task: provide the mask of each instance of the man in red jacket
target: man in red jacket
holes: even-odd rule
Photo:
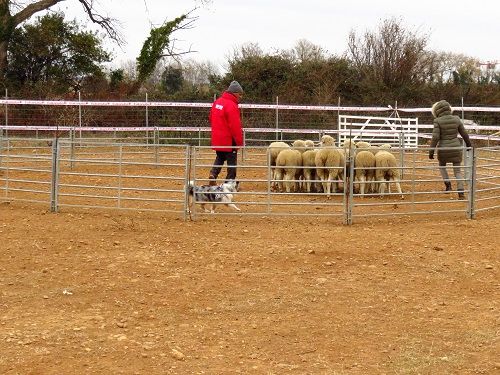
[[[209,177],[210,181],[210,185],[216,185],[216,180],[225,162],[227,162],[227,170],[226,181],[236,179],[237,151],[239,150],[234,146],[243,146],[243,133],[238,104],[243,94],[243,90],[240,84],[236,81],[232,81],[227,90],[213,104],[210,113],[209,118],[211,126],[211,141],[212,149],[216,151],[216,158]]]

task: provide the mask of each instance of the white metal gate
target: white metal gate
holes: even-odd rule
[[[416,148],[418,145],[418,118],[383,117],[361,116],[339,115],[339,145],[347,139],[352,138],[356,141],[366,141],[375,144],[383,144],[388,143],[395,147],[410,148]]]

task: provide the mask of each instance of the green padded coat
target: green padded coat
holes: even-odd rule
[[[443,163],[460,163],[462,160],[462,144],[456,135],[460,134],[464,141],[467,147],[471,147],[471,143],[468,135],[465,130],[463,123],[459,117],[452,114],[452,110],[450,105],[446,100],[441,100],[433,105],[432,109],[432,113],[435,118],[430,148],[432,155],[436,145],[438,148],[437,156],[439,161]],[[457,147],[457,149],[444,149],[442,148]]]

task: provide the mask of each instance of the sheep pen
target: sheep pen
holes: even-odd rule
[[[161,212],[175,212],[182,218],[188,219],[185,213],[185,185],[187,177],[199,185],[206,183],[209,170],[213,162],[213,151],[208,147],[169,145],[156,146],[132,145],[107,145],[83,144],[72,150],[63,145],[58,166],[58,177],[52,181],[59,185],[51,192],[52,148],[43,142],[31,149],[20,140],[19,147],[14,143],[1,160],[0,188],[3,192],[4,202],[30,202],[59,210],[80,209],[110,209]],[[284,182],[284,177],[277,178],[273,175],[276,169],[269,166],[268,147],[246,147],[239,157],[238,176],[242,189],[235,196],[235,201],[244,206],[241,215],[294,215],[329,216],[342,223],[348,210],[360,221],[368,220],[370,216],[418,215],[422,212],[472,216],[470,199],[460,202],[454,199],[455,195],[443,194],[438,166],[427,158],[427,149],[405,150],[394,148],[390,151],[396,155],[402,192],[405,198],[403,202],[399,193],[393,192],[381,196],[377,190],[365,191],[363,201],[355,184],[349,201],[344,198],[349,193],[351,181],[344,181],[344,167],[341,162],[336,169],[338,177],[324,177],[324,183],[335,183],[336,192],[328,200],[326,186],[322,186],[316,162],[318,152],[334,142],[333,138],[324,135],[325,146],[303,152],[299,165],[293,166],[295,172],[316,173],[307,179],[295,173],[288,178],[289,189],[274,190],[273,183]],[[500,154],[493,149],[477,149],[478,157],[475,176],[478,180],[475,186],[473,208],[479,215],[486,214],[498,204],[498,191],[495,187],[499,178],[492,161]],[[315,163],[309,160],[304,168],[304,155],[315,154]],[[232,215],[221,207],[217,215]],[[470,170],[464,170],[466,178],[470,178]],[[222,182],[225,175],[224,169],[218,182]],[[354,177],[359,169],[354,165]],[[285,142],[283,148],[291,149]]]
[[[234,199],[243,212],[234,214],[221,209],[191,221],[182,219],[183,188],[189,159],[193,162],[190,176],[202,184],[213,161],[213,151],[208,148],[194,148],[191,159],[187,148],[164,145],[156,156],[154,147],[95,145],[61,150],[57,196],[58,213],[49,213],[52,153],[45,143],[29,149],[26,143],[2,153],[0,186],[4,188],[0,205],[3,262],[0,271],[3,288],[0,345],[0,372],[5,373],[220,373],[232,372],[281,373],[354,372],[495,373],[498,329],[496,295],[499,265],[498,210],[481,211],[476,220],[464,220],[465,202],[458,202],[442,191],[438,170],[423,150],[405,153],[402,189],[408,195],[404,202],[397,196],[368,195],[352,207],[356,226],[343,226],[343,196],[333,196],[328,201],[324,193],[268,192],[267,148],[249,148],[239,160],[238,176],[243,188]],[[491,159],[498,158],[496,150],[478,150],[478,189],[498,181]],[[489,200],[477,202],[480,208],[497,198],[485,191]],[[426,201],[436,211],[424,216]],[[444,212],[449,204],[462,212]],[[405,210],[414,204],[415,214]]]

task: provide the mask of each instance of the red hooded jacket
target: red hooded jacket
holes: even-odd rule
[[[233,150],[233,146],[243,146],[243,136],[242,125],[240,117],[240,111],[238,107],[238,100],[236,96],[231,93],[226,91],[213,104],[210,113],[209,118],[211,126],[211,141],[212,149],[218,151],[224,151],[229,152]]]

